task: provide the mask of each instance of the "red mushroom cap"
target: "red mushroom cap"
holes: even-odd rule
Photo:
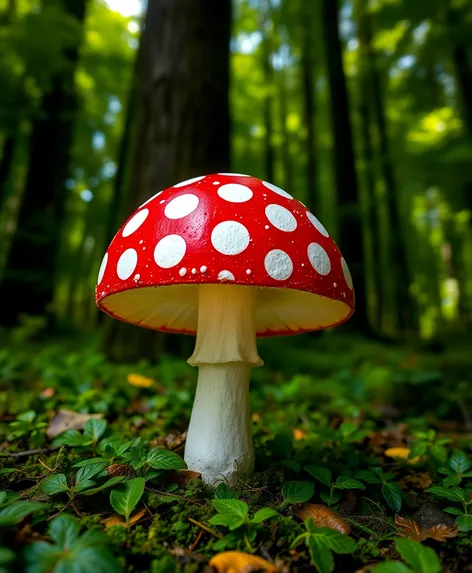
[[[152,329],[195,334],[197,323],[197,285],[214,283],[259,287],[256,305],[256,329],[259,336],[280,335],[327,328],[348,320],[354,309],[354,291],[349,269],[334,241],[320,222],[305,206],[279,187],[247,175],[220,173],[195,178],[179,183],[158,193],[141,206],[127,221],[113,239],[104,257],[99,271],[96,289],[96,302],[102,310],[120,320]]]

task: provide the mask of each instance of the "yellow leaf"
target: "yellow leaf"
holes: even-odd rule
[[[299,441],[306,437],[307,433],[304,431],[300,429],[296,428],[295,427],[292,431],[294,439],[297,441]]]
[[[126,527],[126,521],[120,516],[116,514],[102,520],[106,530],[107,529],[114,526],[119,526]],[[146,513],[146,509],[144,508],[138,512],[130,518],[130,525],[136,524]]]
[[[210,560],[209,565],[215,568],[217,573],[249,573],[259,571],[271,573],[276,573],[277,569],[273,564],[257,556],[235,551],[226,551],[215,556]]]
[[[136,387],[143,388],[148,388],[154,385],[154,380],[150,378],[146,377],[143,376],[139,374],[135,374],[131,373],[132,374],[128,374],[127,379],[128,383]]]
[[[409,448],[403,447],[393,447],[388,449],[384,451],[384,456],[392,458],[398,458],[403,459],[408,461],[408,463],[415,464],[419,461],[420,457],[417,457],[410,459],[408,457],[411,451]]]

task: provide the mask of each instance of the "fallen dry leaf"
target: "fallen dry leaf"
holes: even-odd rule
[[[71,429],[82,430],[86,422],[91,419],[98,418],[102,418],[104,414],[83,414],[65,409],[60,409],[54,416],[51,421],[49,426],[46,431],[48,437],[53,438],[65,431]]]
[[[154,386],[154,379],[146,377],[139,374],[130,373],[127,377],[127,380],[130,385],[140,388],[148,388]]]
[[[201,473],[191,470],[183,469],[178,470],[174,470],[168,473],[168,478],[171,483],[175,483],[179,485],[184,485],[190,481],[201,478]]]
[[[293,436],[296,441],[300,441],[301,440],[307,436],[307,433],[301,429],[295,428],[292,430]]]
[[[277,570],[274,565],[262,558],[254,555],[233,551],[227,551],[214,556],[209,560],[209,565],[215,569],[217,573],[249,573],[258,571],[262,571],[270,573],[275,573]]]
[[[126,521],[120,516],[116,514],[102,520],[101,523],[103,523],[106,529],[115,526],[121,526],[126,527]],[[144,508],[138,512],[130,517],[130,525],[134,525],[146,514],[147,510]]]
[[[420,472],[413,474],[407,475],[402,478],[398,481],[398,485],[403,489],[418,489],[423,490],[428,488],[432,484],[432,480],[428,472]]]
[[[129,470],[128,466],[127,466],[123,464],[116,463],[108,466],[107,470],[110,477],[114,477],[128,474]]]
[[[338,531],[349,536],[350,532],[350,525],[341,516],[327,506],[322,504],[303,503],[296,506],[294,506],[294,514],[301,519],[304,520],[311,518],[316,526],[321,527],[327,527]]]
[[[399,536],[409,538],[419,542],[429,539],[433,539],[439,542],[443,542],[458,535],[458,531],[457,526],[453,525],[439,524],[427,529],[422,529],[419,523],[401,517],[397,515],[395,518],[395,523],[400,530],[399,532]]]

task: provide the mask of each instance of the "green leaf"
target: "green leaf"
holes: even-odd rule
[[[411,569],[404,564],[400,562],[396,561],[388,561],[383,563],[377,564],[371,571],[371,573],[412,573]]]
[[[186,469],[187,465],[181,456],[171,451],[161,448],[155,448],[150,450],[146,459],[146,463],[152,468],[166,470]]]
[[[302,481],[290,481],[283,484],[282,489],[282,495],[284,499],[280,507],[290,504],[301,503],[308,501],[314,494],[314,485],[312,482]]]
[[[413,442],[409,456],[408,455],[409,459],[413,459],[414,458],[423,456],[427,450],[428,444],[429,443],[421,441],[419,442]]]
[[[87,480],[88,480],[101,473],[105,466],[101,462],[97,464],[90,464],[79,469],[75,477],[75,484],[76,486]]]
[[[332,483],[332,475],[330,471],[326,468],[318,466],[312,465],[308,465],[304,469],[317,480],[328,487],[330,487]]]
[[[69,429],[59,435],[55,439],[52,443],[53,447],[63,446],[76,447],[81,446],[88,445],[93,442],[87,438],[76,429]]]
[[[95,418],[87,420],[84,426],[84,436],[94,442],[97,442],[106,430],[107,424],[106,420],[102,418]]]
[[[110,492],[110,502],[114,510],[119,514],[125,516],[127,522],[131,513],[138,503],[144,493],[145,482],[144,478],[139,477],[118,485],[118,487]]]
[[[2,505],[6,499],[7,495],[7,492],[5,491],[0,491],[0,505]]]
[[[99,457],[95,458],[93,458],[82,460],[74,464],[72,467],[76,467],[78,468],[90,465],[98,464],[98,463],[102,464],[102,467],[105,467],[107,463],[107,459]]]
[[[402,497],[401,490],[397,484],[393,482],[389,482],[382,485],[381,491],[384,498],[391,509],[398,513],[402,506]]]
[[[209,522],[213,525],[229,527],[233,521],[231,517],[227,515],[223,514],[216,514],[210,518]]]
[[[254,523],[261,523],[266,520],[279,515],[277,511],[273,509],[269,508],[262,508],[255,513],[251,520]]]
[[[449,461],[449,466],[453,469],[456,474],[460,474],[462,475],[468,471],[472,466],[472,464],[469,459],[467,455],[462,451],[458,451],[453,453]]]
[[[229,515],[233,515],[243,519],[247,521],[248,515],[248,505],[244,502],[239,500],[233,499],[221,499],[217,500],[213,500],[213,505],[218,512],[222,514]]]
[[[462,532],[467,532],[472,531],[472,514],[463,514],[459,516],[458,516],[456,520],[456,523],[458,527],[458,530]]]
[[[38,511],[44,510],[50,506],[48,504],[40,502],[22,501],[18,501],[0,510],[0,526],[9,526],[14,525],[22,521],[27,516]]]
[[[69,514],[62,514],[52,520],[49,529],[49,536],[63,551],[67,551],[71,549],[79,537],[80,531],[80,526],[78,520]]]
[[[236,495],[233,491],[225,482],[221,482],[217,487],[214,494],[214,499],[236,499]]]
[[[445,447],[438,445],[434,445],[429,448],[429,452],[432,457],[440,463],[446,463],[447,459],[447,450]]]
[[[355,473],[355,477],[367,483],[372,484],[376,484],[381,483],[381,481],[372,471],[368,470],[361,470]]]
[[[342,496],[340,492],[338,491],[334,491],[334,493],[330,495],[330,492],[324,491],[320,491],[320,496],[323,502],[330,506],[335,504],[339,502]]]
[[[5,547],[0,547],[0,566],[5,565],[10,562],[14,560],[16,556],[15,552]],[[1,567],[0,571],[2,571]]]
[[[410,539],[404,538],[395,540],[395,545],[398,552],[404,560],[417,571],[420,573],[440,573],[442,568],[437,555],[434,550]]]
[[[103,490],[113,486],[121,482],[125,479],[125,476],[114,476],[101,485],[81,492],[83,496],[84,495],[89,496],[89,495],[93,495]]]
[[[456,507],[448,507],[443,510],[446,514],[447,513],[455,515],[462,515],[463,513],[464,512],[460,509]]]
[[[318,573],[331,573],[334,569],[334,561],[332,553],[327,547],[320,543],[320,540],[316,537],[310,536],[307,541],[309,551],[312,563],[314,564]]]
[[[359,481],[353,478],[346,476],[340,475],[336,480],[335,484],[338,489],[356,489],[365,490],[365,486]]]
[[[357,547],[356,542],[350,537],[330,528],[324,527],[315,527],[312,534],[318,538],[320,543],[329,548],[330,550],[340,554],[348,554],[354,552]]]
[[[461,502],[467,500],[466,496],[465,491],[460,488],[454,487],[450,489],[438,486],[434,486],[424,491],[434,495],[438,497],[447,499],[451,501]]]
[[[66,492],[70,489],[68,485],[66,476],[63,474],[54,474],[46,478],[42,481],[39,488],[41,492],[51,496],[59,493]]]

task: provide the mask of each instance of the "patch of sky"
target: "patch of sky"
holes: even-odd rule
[[[93,197],[93,193],[88,189],[86,189],[81,191],[80,196],[82,200],[83,201],[88,203],[88,202],[92,201]]]

